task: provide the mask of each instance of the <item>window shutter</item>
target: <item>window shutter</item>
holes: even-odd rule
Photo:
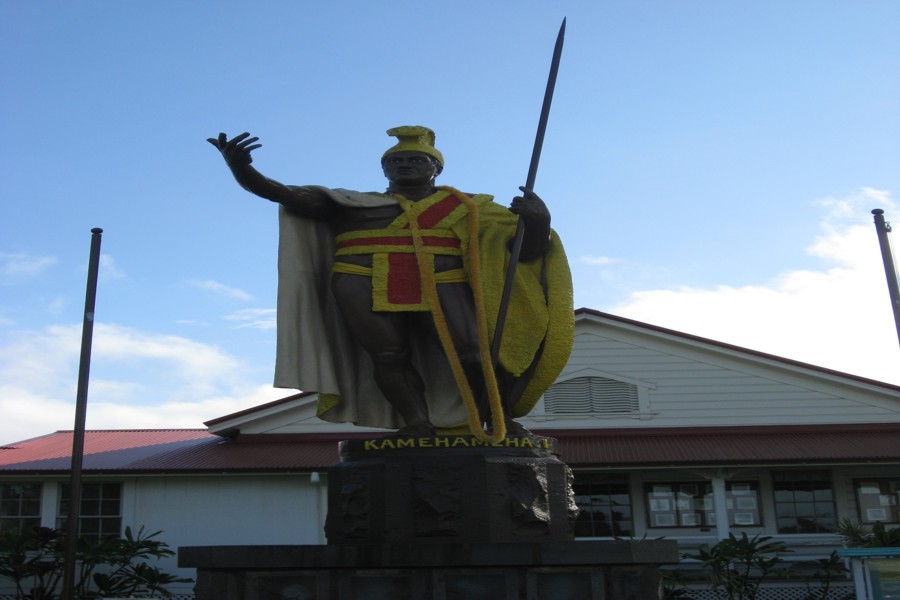
[[[639,412],[638,389],[636,385],[601,377],[581,377],[555,384],[546,391],[544,397],[546,412],[556,414],[618,414]]]

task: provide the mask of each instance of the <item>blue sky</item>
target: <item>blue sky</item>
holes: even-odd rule
[[[239,189],[206,137],[250,131],[262,139],[255,166],[280,182],[378,190],[385,185],[377,160],[390,142],[384,130],[402,123],[432,126],[448,163],[439,182],[509,201],[525,178],[553,42],[562,17],[568,17],[566,44],[536,188],[548,203],[572,263],[577,306],[584,306],[900,385],[900,356],[870,209],[878,207],[900,222],[900,36],[900,3],[892,1],[758,1],[424,2],[110,2],[0,2],[0,108],[6,140],[0,154],[0,444],[71,427],[90,228],[105,229],[87,426],[97,428],[185,427],[288,394],[270,387],[274,348],[276,207]]]

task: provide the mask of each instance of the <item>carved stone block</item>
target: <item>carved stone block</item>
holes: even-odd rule
[[[355,440],[342,443],[341,462],[329,469],[329,496],[326,532],[329,544],[358,543],[473,543],[563,541],[573,539],[573,527],[577,511],[574,502],[571,471],[556,455],[556,441],[550,438],[508,438],[495,444],[486,445],[467,435],[433,438],[381,438],[373,440]]]

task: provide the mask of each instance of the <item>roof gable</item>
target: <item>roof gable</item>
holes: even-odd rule
[[[528,418],[543,427],[663,427],[831,424],[858,423],[894,423],[900,421],[900,387],[853,376],[778,357],[580,308],[576,313],[576,335],[572,354],[558,381],[562,381],[595,371],[606,377],[636,385],[641,391],[641,413],[613,417],[598,415],[570,417],[549,415],[540,404]]]
[[[598,376],[615,379],[637,386],[641,392],[640,414],[628,416],[596,415],[592,417],[556,418],[545,413],[542,402],[523,422],[529,427],[666,427],[835,423],[900,422],[900,386],[891,385],[588,309],[576,310],[574,352],[558,381],[581,376]],[[206,422],[210,432],[218,435],[249,434],[277,434],[370,431],[347,424],[326,423],[315,416],[316,394],[300,394]]]

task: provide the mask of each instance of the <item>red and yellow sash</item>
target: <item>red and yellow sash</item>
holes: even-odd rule
[[[437,283],[464,282],[468,280],[463,269],[434,273],[434,255],[462,256],[461,242],[449,227],[465,215],[468,209],[461,200],[447,190],[442,190],[422,200],[409,204],[409,210],[398,216],[387,228],[350,232],[338,235],[336,256],[368,254],[373,256],[372,270],[336,262],[334,271],[372,276],[373,292],[373,311],[431,311],[427,296],[423,291],[409,219],[414,217],[420,232],[427,265]]]

